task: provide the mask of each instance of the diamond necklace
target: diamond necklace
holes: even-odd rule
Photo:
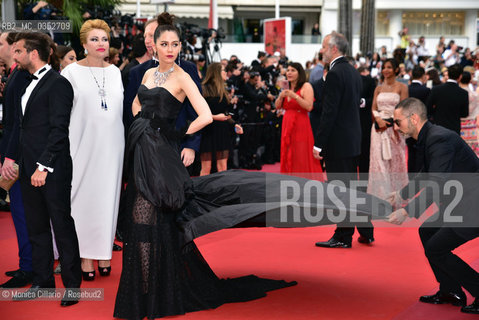
[[[92,75],[99,90],[98,93],[100,97],[101,101],[101,108],[106,111],[108,110],[107,104],[106,101],[105,80],[105,69],[106,68],[102,67],[103,75],[102,87],[101,88],[94,74],[93,73],[89,63],[87,59],[89,69],[91,74]],[[102,65],[103,67],[103,62]]]
[[[159,65],[156,71],[155,69],[154,76],[154,82],[156,86],[160,86],[164,84],[168,78],[170,74],[174,71],[174,64],[170,69],[165,72],[160,72],[159,69],[160,68]]]

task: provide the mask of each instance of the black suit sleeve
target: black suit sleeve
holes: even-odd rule
[[[12,120],[13,120],[13,124],[11,132],[5,137],[2,139],[9,139],[6,142],[6,148],[2,156],[16,161],[18,156],[19,149],[20,131],[20,112],[21,112],[19,108],[13,108],[12,112],[14,113]],[[19,101],[17,105],[21,105]]]
[[[70,118],[74,95],[72,86],[67,79],[61,77],[55,79],[51,87],[55,89],[55,93],[50,95],[48,103],[49,120],[51,128],[50,132],[48,136],[48,141],[45,149],[38,160],[39,163],[45,166],[53,168],[56,159],[61,152],[68,148],[69,142],[68,138],[69,134],[69,128]]]
[[[369,78],[368,82],[369,82],[367,86],[367,90],[364,90],[364,96],[361,98],[364,98],[366,103],[366,107],[371,108],[372,106],[373,99],[376,86],[375,80],[373,78]]]
[[[430,137],[426,147],[426,160],[428,163],[427,173],[418,174],[410,184],[401,190],[401,196],[405,199],[411,198],[419,191],[418,196],[411,200],[405,208],[409,215],[418,218],[432,203],[442,201],[438,197],[442,192],[445,183],[448,179],[453,168],[455,149],[451,142],[444,136],[438,135]]]
[[[198,116],[188,99],[186,98],[183,104],[183,107],[179,115],[176,123],[176,127],[180,128],[184,127],[187,123],[195,120]],[[202,92],[201,83],[196,67],[193,63],[182,60],[180,63],[183,70],[188,73],[197,86],[200,93]],[[192,149],[196,151],[199,151],[201,140],[201,134],[202,133],[198,132],[192,135],[188,135],[183,140],[181,144],[181,149],[186,148]]]
[[[427,99],[426,105],[427,111],[428,119],[433,119],[435,102],[436,91],[435,88],[433,88],[430,93]]]
[[[320,124],[318,133],[315,137],[315,146],[323,149],[329,139],[337,118],[339,109],[338,105],[341,100],[342,85],[339,76],[335,73],[331,72],[328,73],[326,82],[322,92],[324,97],[322,101],[322,111]]]
[[[464,89],[465,93],[460,101],[461,101],[460,112],[460,116],[463,117],[463,118],[468,116],[469,114],[469,93],[465,90]]]

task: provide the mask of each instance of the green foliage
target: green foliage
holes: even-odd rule
[[[98,6],[102,8],[106,8],[112,6],[114,7],[120,4],[123,0],[74,0],[52,1],[46,1],[55,5],[60,2],[63,2],[62,8],[63,15],[67,17],[71,20],[73,25],[74,33],[78,33],[84,20],[82,16],[84,13],[83,8],[87,6]],[[16,1],[19,12],[24,8],[27,3],[32,3],[32,0],[18,0]]]
[[[121,0],[63,0],[63,14],[71,20],[73,25],[74,33],[78,33],[80,29],[83,22],[83,12],[82,8],[86,6],[93,6],[95,5],[104,8],[111,6],[115,7],[117,5],[121,3]]]

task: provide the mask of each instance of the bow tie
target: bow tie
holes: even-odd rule
[[[38,77],[32,74],[30,74],[26,77],[30,80],[38,80]],[[45,67],[41,69],[38,73],[39,75],[43,72],[47,70],[46,69]]]

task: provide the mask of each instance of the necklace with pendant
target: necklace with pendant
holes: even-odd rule
[[[170,74],[174,71],[174,64],[170,69],[165,72],[160,72],[159,69],[159,65],[156,71],[155,69],[154,76],[154,82],[156,86],[160,86],[164,84],[168,78]]]
[[[106,99],[105,82],[105,68],[102,68],[103,73],[102,77],[103,79],[101,88],[98,81],[93,72],[89,64],[88,65],[89,69],[91,74],[93,77],[98,88],[99,89],[98,94],[100,96],[101,102],[101,108],[106,111],[108,110]]]

